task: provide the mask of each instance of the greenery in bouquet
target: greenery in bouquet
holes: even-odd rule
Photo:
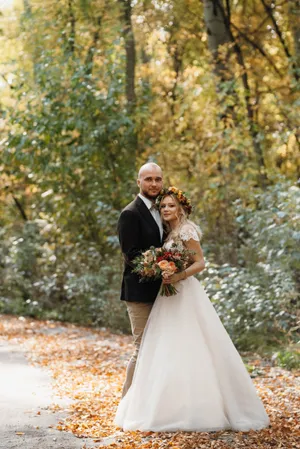
[[[151,247],[133,260],[133,264],[135,265],[133,272],[137,273],[140,277],[140,282],[152,281],[154,280],[167,278],[173,275],[174,273],[182,271],[187,267],[193,252],[187,249],[181,244],[172,243],[171,248],[166,249],[165,247],[159,248]],[[176,287],[172,284],[164,284],[163,282],[160,292],[163,296],[171,296],[177,293]]]

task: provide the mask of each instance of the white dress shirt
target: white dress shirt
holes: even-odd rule
[[[163,234],[163,228],[161,219],[160,214],[156,207],[154,207],[154,205],[152,201],[144,196],[140,193],[138,195],[143,201],[146,206],[149,210],[157,224],[159,228],[161,238],[162,240]]]

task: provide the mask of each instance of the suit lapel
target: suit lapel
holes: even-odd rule
[[[148,208],[143,201],[138,195],[135,201],[136,205],[136,206],[140,213],[145,217],[147,221],[151,226],[157,233],[159,237],[160,242],[161,240],[159,227],[156,221],[152,215]]]

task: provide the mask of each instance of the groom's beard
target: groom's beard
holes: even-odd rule
[[[154,195],[149,195],[148,193],[141,191],[143,192],[141,192],[143,196],[152,201],[156,201],[154,200],[158,197],[159,193]]]

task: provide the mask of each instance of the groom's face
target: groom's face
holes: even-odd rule
[[[155,199],[159,194],[162,188],[163,184],[162,172],[160,168],[153,166],[154,167],[147,168],[143,170],[138,179],[137,182],[140,189],[140,193],[146,197],[150,199]]]

